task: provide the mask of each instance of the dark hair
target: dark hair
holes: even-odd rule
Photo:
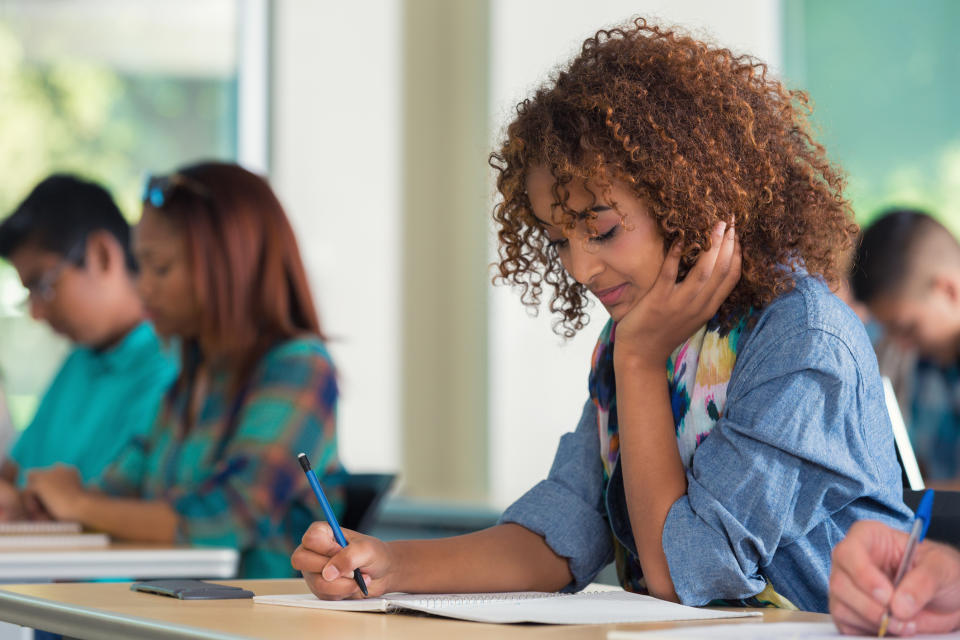
[[[850,278],[851,289],[855,298],[864,303],[869,304],[882,294],[896,294],[913,274],[919,245],[934,233],[953,237],[945,227],[924,211],[912,209],[891,209],[883,212],[862,232],[854,255]]]
[[[186,242],[191,277],[200,307],[200,334],[204,342],[239,360],[232,385],[238,391],[262,356],[279,342],[306,333],[323,337],[293,230],[280,203],[266,180],[234,164],[206,162],[182,168],[175,173],[161,205],[156,207],[145,201],[144,211],[154,211],[183,231]],[[188,363],[193,359],[197,344],[190,339],[183,342],[184,370],[175,392],[190,386]]]
[[[569,336],[587,324],[587,289],[569,276],[532,211],[526,189],[527,174],[536,167],[548,169],[556,180],[554,194],[564,213],[563,226],[572,230],[579,218],[567,204],[569,184],[590,179],[607,194],[614,180],[623,181],[646,204],[668,247],[677,240],[683,247],[681,274],[710,246],[711,232],[719,221],[735,224],[742,248],[741,280],[720,307],[721,322],[728,325],[749,308],[761,308],[793,286],[791,271],[800,268],[835,285],[844,277],[842,258],[858,231],[848,202],[843,198],[844,177],[813,138],[806,119],[810,110],[806,94],[786,89],[761,63],[639,19],[626,27],[600,31],[585,41],[579,55],[531,98],[520,103],[500,149],[490,157],[502,199],[492,214],[499,230],[499,280],[519,286],[524,304],[537,306],[546,285],[553,290],[549,309],[560,317],[555,328]]]
[[[0,226],[0,257],[7,258],[23,246],[32,245],[65,257],[87,241],[89,234],[105,230],[114,237],[122,248],[128,272],[136,273],[137,265],[130,246],[130,227],[109,193],[100,185],[69,174],[54,174],[40,182]]]

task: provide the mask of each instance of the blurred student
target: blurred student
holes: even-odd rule
[[[60,462],[73,466],[84,481],[94,479],[136,437],[148,432],[165,392],[176,376],[176,359],[166,353],[146,316],[135,287],[136,263],[130,248],[130,228],[108,192],[98,185],[70,175],[53,175],[41,182],[0,226],[0,256],[11,261],[28,293],[29,313],[72,341],[75,345],[44,395],[34,417],[0,468],[0,519],[24,517],[21,495],[12,485],[23,482],[26,471]]]
[[[960,245],[950,231],[928,214],[915,210],[901,209],[886,212],[864,230],[856,252],[851,278],[851,288],[856,299],[867,306],[874,320],[882,326],[884,335],[878,346],[881,370],[890,372],[906,416],[912,442],[927,481],[955,481],[960,475]]]
[[[842,252],[851,244],[855,226],[841,191],[843,179],[808,134],[802,93],[788,91],[752,60],[640,20],[587,39],[577,57],[517,108],[501,148],[491,157],[501,198],[494,211],[500,245],[499,276],[522,289],[524,303],[537,305],[544,286],[553,289],[550,307],[569,336],[584,326],[591,292],[611,315],[595,347],[588,378],[589,393],[575,431],[562,437],[549,475],[507,509],[498,525],[469,535],[439,540],[385,542],[348,531],[346,548],[335,545],[327,523],[314,523],[292,559],[313,592],[324,599],[356,596],[355,568],[370,578],[369,593],[581,590],[612,560],[622,587],[695,606],[721,601],[826,611],[830,552],[852,522],[867,517],[898,525],[908,518],[875,359],[860,321],[826,287],[840,278]]]
[[[889,607],[891,615],[888,630],[895,635],[909,635],[929,633],[943,633],[960,629],[960,554],[953,548],[928,540],[919,544],[912,565],[895,590],[892,581],[898,569],[906,547],[908,534],[875,521],[863,521],[853,524],[843,541],[837,544],[832,555],[833,562],[830,583],[830,611],[839,629],[844,633],[876,635],[884,611]]]
[[[265,180],[233,164],[205,163],[182,168],[171,175],[151,178],[145,190],[143,216],[135,232],[134,249],[141,268],[138,286],[149,316],[162,335],[179,337],[182,345],[182,371],[166,398],[153,430],[126,449],[96,484],[84,484],[75,468],[62,466],[30,473],[28,487],[56,519],[77,521],[121,539],[165,543],[233,546],[241,551],[241,577],[280,577],[293,575],[288,556],[311,521],[323,515],[296,459],[297,452],[307,452],[319,473],[339,471],[335,422],[338,392],[334,368],[324,342],[294,234],[280,203]]]

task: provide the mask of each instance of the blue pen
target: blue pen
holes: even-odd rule
[[[894,590],[898,586],[907,571],[911,567],[914,553],[920,542],[924,539],[930,524],[934,494],[933,490],[927,489],[917,509],[913,526],[900,565],[893,582]],[[889,610],[886,610],[881,620],[878,637],[884,638],[889,621]]]
[[[341,530],[331,506],[328,501],[324,493],[305,453],[299,453],[298,460],[306,475],[313,491],[321,505],[324,515],[332,530],[336,541],[342,547],[346,547],[348,544]],[[355,568],[353,577],[364,596],[368,596],[368,590],[361,574],[358,569]]]

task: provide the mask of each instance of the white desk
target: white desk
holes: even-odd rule
[[[177,548],[126,543],[113,543],[108,548],[94,549],[80,549],[6,550],[0,551],[0,582],[24,581],[87,580],[107,578],[121,578],[130,579],[175,577],[228,579],[236,576],[239,559],[238,551],[231,548]]]
[[[113,543],[106,548],[46,549],[18,549],[0,550],[0,582],[43,582],[113,578],[128,579],[164,578],[209,578],[228,579],[236,576],[240,556],[235,548],[182,548],[138,543]],[[0,622],[0,640],[31,640],[34,632],[30,629]]]

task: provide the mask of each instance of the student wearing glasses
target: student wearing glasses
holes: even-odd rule
[[[54,518],[77,521],[121,539],[165,543],[233,546],[241,552],[240,576],[256,578],[291,576],[290,553],[310,522],[323,516],[295,456],[306,451],[320,475],[339,471],[335,419],[338,391],[334,367],[326,349],[294,235],[283,209],[265,180],[233,164],[204,163],[183,168],[172,175],[150,179],[144,195],[143,216],[135,232],[134,247],[141,269],[138,285],[147,313],[161,334],[180,338],[182,367],[149,434],[130,445],[95,484],[85,484],[73,468],[62,466],[32,473],[27,484]]]
[[[176,376],[176,358],[164,349],[146,316],[135,286],[137,266],[130,247],[130,228],[108,192],[98,185],[70,175],[53,175],[42,181],[0,226],[0,257],[11,261],[28,293],[29,313],[75,344],[44,395],[34,417],[0,468],[0,519],[17,519],[31,515],[16,484],[22,484],[27,471],[59,462],[72,465],[84,481],[95,479],[132,439],[147,432],[157,412],[163,395]]]

